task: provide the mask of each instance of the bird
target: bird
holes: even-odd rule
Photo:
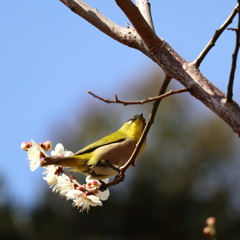
[[[72,156],[65,156],[67,157],[59,156],[48,156],[42,159],[41,163],[41,167],[45,167],[51,165],[60,166],[64,167],[71,168],[72,172],[78,172],[92,179],[101,180],[115,176],[119,173],[119,168],[125,164],[131,156],[141,136],[144,129],[146,123],[145,119],[142,114],[138,115],[135,115],[124,123],[121,128],[114,132],[89,145],[77,152]],[[146,138],[135,160],[135,162],[137,161],[144,151],[146,146]]]

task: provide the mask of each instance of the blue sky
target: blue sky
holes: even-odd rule
[[[119,91],[122,85],[154,70],[159,71],[156,65],[144,55],[136,50],[127,47],[111,39],[75,14],[59,1],[48,0],[34,1],[27,0],[23,3],[17,0],[2,1],[0,11],[0,68],[1,84],[0,107],[1,111],[0,140],[4,154],[0,159],[0,173],[4,178],[9,194],[17,203],[25,205],[34,203],[41,191],[36,191],[42,184],[42,177],[40,172],[30,172],[26,158],[26,153],[20,149],[20,144],[31,139],[39,142],[51,139],[51,126],[63,119],[73,122],[76,106],[84,108],[90,102],[96,101],[85,92],[91,90],[99,95],[110,98]],[[201,51],[217,29],[225,20],[238,2],[233,0],[224,1],[212,0],[194,1],[190,0],[180,1],[172,1],[152,0],[152,12],[155,28],[158,35],[164,39],[184,58],[188,61],[193,61]],[[234,49],[235,37],[234,32],[226,31],[206,58],[200,68],[203,74],[225,93],[231,64],[231,55]],[[90,0],[86,2],[120,25],[124,26],[128,20],[116,5],[114,1],[96,1]],[[240,89],[238,68],[236,75],[234,100],[240,101],[238,89]],[[236,27],[236,21],[230,27]]]

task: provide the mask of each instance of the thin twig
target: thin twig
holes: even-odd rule
[[[125,172],[129,166],[134,165],[134,163],[135,159],[139,152],[143,143],[145,140],[148,133],[150,129],[152,124],[154,123],[154,119],[158,108],[161,101],[161,99],[157,99],[153,104],[153,106],[147,122],[143,132],[141,136],[132,155],[128,161],[124,166],[120,167],[120,175],[124,175]],[[171,80],[171,77],[166,76],[163,83],[161,88],[159,92],[159,96],[160,95],[164,94]]]
[[[212,47],[214,46],[217,40],[222,33],[232,21],[236,14],[237,14],[239,6],[239,4],[238,3],[230,15],[227,19],[218,30],[217,29],[214,35],[203,50],[195,60],[193,63],[198,69],[200,65],[203,60]]]
[[[103,98],[95,94],[90,91],[87,91],[89,94],[98,99],[107,103],[117,103],[125,105],[132,105],[139,104],[143,104],[151,102],[168,97],[168,96],[184,92],[188,92],[190,90],[186,88],[182,88],[182,89],[175,90],[171,90],[168,92],[164,94],[154,97],[149,98],[144,100],[130,101],[119,100],[118,96],[116,94],[115,96],[115,100],[111,100],[109,99]]]
[[[233,91],[233,87],[235,72],[236,68],[237,58],[239,47],[239,31],[238,29],[228,28],[228,30],[232,30],[235,31],[236,35],[236,42],[234,51],[232,55],[232,63],[230,73],[228,85],[227,90],[227,103],[231,103],[232,101]]]
[[[103,191],[108,187],[116,185],[124,180],[125,173],[128,168],[132,165],[134,165],[135,160],[141,148],[142,144],[143,144],[150,129],[152,124],[154,123],[154,120],[157,110],[162,99],[158,99],[153,103],[153,107],[150,114],[147,122],[143,132],[131,156],[128,161],[124,165],[120,167],[120,173],[115,177],[113,181],[107,184],[104,185],[106,186],[102,186],[100,190]],[[165,93],[168,86],[172,78],[167,76],[166,76],[164,81],[162,85],[160,90],[159,95],[161,95]]]
[[[238,10],[238,28],[236,29],[229,28],[229,30],[231,30],[235,31],[236,35],[236,40],[235,47],[234,51],[232,55],[232,62],[231,69],[230,73],[228,86],[227,91],[227,103],[231,103],[233,100],[232,101],[233,91],[233,87],[235,72],[237,63],[237,59],[240,43],[240,13]],[[238,0],[238,1],[240,5],[240,0]]]

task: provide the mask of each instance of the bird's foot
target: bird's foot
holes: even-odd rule
[[[100,180],[99,181],[101,182],[101,186],[99,188],[100,191],[105,191],[108,187],[113,186],[119,184],[119,183],[124,181],[125,177],[125,174],[121,174],[120,170],[119,173],[119,174],[115,176],[114,180],[112,182],[106,183]]]

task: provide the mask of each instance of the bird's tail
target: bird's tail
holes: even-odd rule
[[[46,157],[42,160],[40,164],[41,166],[42,167],[50,165],[62,165],[61,163],[67,162],[68,160],[72,160],[75,158],[71,157],[64,157],[54,156],[52,157]]]

